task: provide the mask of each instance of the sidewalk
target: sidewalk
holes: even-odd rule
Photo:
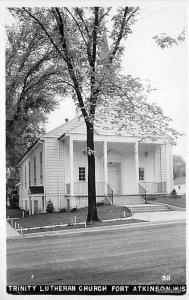
[[[6,224],[6,237],[8,238],[17,237],[21,237],[21,236],[7,221]]]
[[[184,211],[165,211],[161,212],[153,212],[135,213],[133,217],[135,219],[141,220],[141,222],[142,223],[134,223],[117,225],[113,225],[113,221],[111,226],[101,226],[89,228],[63,230],[57,231],[50,231],[34,233],[24,235],[25,238],[38,237],[69,234],[77,234],[98,231],[104,231],[109,230],[118,229],[121,227],[128,228],[132,228],[141,227],[159,224],[169,224],[181,221],[185,221],[186,219],[186,212]],[[11,226],[7,221],[7,239],[12,238],[18,238],[24,237],[18,233],[15,229],[11,227]],[[148,221],[146,222],[142,222],[143,221]]]
[[[135,219],[139,219],[151,222],[163,222],[168,221],[166,222],[182,220],[186,220],[186,211],[164,211],[162,212],[150,212],[138,213],[134,213],[134,217]]]

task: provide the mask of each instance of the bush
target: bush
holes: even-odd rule
[[[96,206],[100,206],[104,205],[104,204],[103,200],[102,202],[98,202],[97,201]]]
[[[77,207],[76,207],[72,209],[71,208],[71,212],[76,212],[77,211]]]
[[[50,201],[52,200],[49,200],[46,208],[46,212],[49,213],[53,212],[54,211],[54,207],[53,202]]]
[[[149,195],[151,196],[146,196],[146,200],[149,201],[151,201],[156,200],[156,196],[154,195]]]
[[[60,208],[60,212],[66,212],[66,208],[62,208],[61,210]]]
[[[176,190],[174,188],[171,193],[172,198],[173,197],[176,197],[177,195]]]

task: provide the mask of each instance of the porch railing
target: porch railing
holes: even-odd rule
[[[113,191],[111,187],[107,184],[107,195],[110,200],[112,203],[113,206]]]
[[[146,194],[151,194],[166,193],[167,187],[167,186],[166,182],[140,182],[140,186],[141,186],[146,190]]]
[[[138,191],[140,196],[142,196],[146,203],[146,189],[140,184],[138,184]]]
[[[74,194],[77,195],[87,195],[88,193],[88,182],[84,181],[80,181],[82,182],[74,182]],[[96,182],[96,195],[104,195],[104,182]],[[70,184],[71,183],[67,183],[66,186],[66,192],[68,196],[71,193]]]

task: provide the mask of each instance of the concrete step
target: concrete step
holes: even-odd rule
[[[141,205],[129,205],[127,206],[133,213],[138,212],[136,213],[141,212],[153,212],[166,211],[170,210],[168,206],[164,205],[156,205],[148,204],[145,204]]]
[[[137,196],[123,195],[114,195],[113,200],[114,205],[127,205],[125,206],[132,205],[140,205],[144,204],[144,200],[141,196],[135,195]]]

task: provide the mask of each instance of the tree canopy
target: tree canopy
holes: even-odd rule
[[[180,43],[184,41],[185,41],[185,30],[183,30],[177,37],[173,37],[165,33],[163,33],[158,36],[159,35],[153,36],[153,38],[157,44],[157,45],[163,49],[167,47],[173,46],[177,45],[176,46]]]
[[[6,28],[7,34],[6,61],[6,135],[7,157],[7,167],[14,169],[17,165],[18,161],[26,150],[36,139],[43,131],[44,125],[47,119],[47,114],[56,108],[58,104],[55,95],[65,95],[66,93],[60,72],[60,68],[51,49],[49,49],[44,39],[44,35],[41,33],[37,24],[33,24],[17,19],[17,24]]]

